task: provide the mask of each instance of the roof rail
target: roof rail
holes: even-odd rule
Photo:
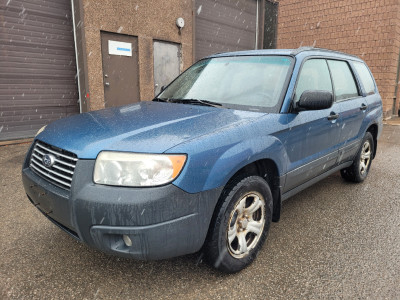
[[[294,50],[290,53],[293,55],[296,55],[304,51],[313,50],[317,49],[311,46],[302,46],[296,49],[292,49]]]
[[[353,57],[358,58],[356,55],[350,54],[343,52],[340,51],[323,48],[317,48],[310,46],[304,46],[293,50],[291,53],[291,54],[295,56],[296,55],[302,52],[306,51],[310,51],[314,50],[319,51],[329,52],[341,54],[348,56],[352,56]]]

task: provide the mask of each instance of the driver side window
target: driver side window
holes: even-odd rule
[[[304,63],[300,72],[295,92],[294,102],[299,101],[301,95],[304,91],[309,90],[315,90],[328,91],[332,93],[332,85],[329,70],[325,59],[310,59]]]

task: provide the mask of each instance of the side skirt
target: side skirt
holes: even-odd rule
[[[282,201],[284,201],[296,194],[309,187],[321,180],[342,169],[348,167],[352,165],[353,161],[348,161],[348,162],[341,164],[334,168],[306,182],[291,190],[287,192],[282,195]]]

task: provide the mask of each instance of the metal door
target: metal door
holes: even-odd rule
[[[113,33],[101,32],[101,37],[103,72],[104,94],[105,107],[120,106],[140,101],[139,88],[138,46],[138,42],[137,37],[124,35]]]
[[[156,95],[161,91],[161,87],[167,85],[180,74],[180,46],[181,45],[167,42],[155,41],[153,46],[154,48],[154,81],[155,85],[154,90]]]

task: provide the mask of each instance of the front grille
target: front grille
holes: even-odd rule
[[[45,179],[55,185],[68,190],[71,188],[72,178],[75,170],[76,162],[78,159],[76,155],[72,153],[56,147],[47,144],[40,141],[37,141],[33,149],[30,160],[30,166],[31,170],[41,177]],[[46,155],[50,155],[54,161],[50,167],[44,165],[43,158]]]

